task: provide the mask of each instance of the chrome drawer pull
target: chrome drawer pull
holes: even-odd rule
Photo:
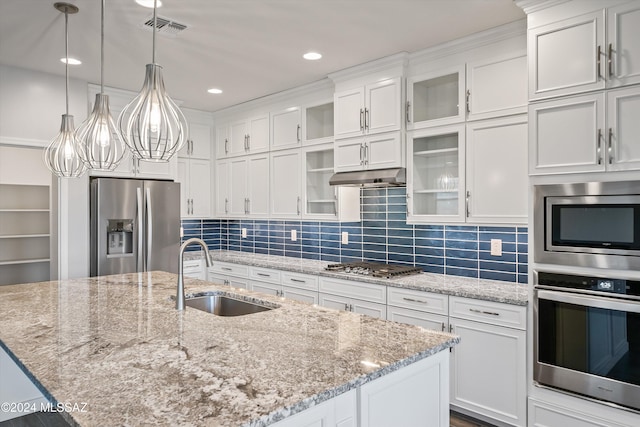
[[[271,277],[271,275],[269,274],[261,273],[257,273],[258,276],[265,277]]]
[[[292,278],[291,277],[290,281],[298,283],[306,283],[306,281]]]
[[[224,267],[223,267],[220,269],[227,271],[232,271],[232,268]]]
[[[426,301],[420,300],[404,297],[403,296],[403,300],[411,302],[415,302],[424,304],[428,304],[428,302]]]
[[[470,307],[469,311],[476,313],[489,315],[496,316],[500,316],[500,313],[494,312],[485,311],[476,309],[471,309]]]

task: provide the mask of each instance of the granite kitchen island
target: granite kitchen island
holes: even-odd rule
[[[232,290],[243,298],[261,300],[279,308],[239,317],[222,317],[187,307],[184,312],[176,311],[171,297],[175,295],[177,276],[162,271],[0,287],[0,345],[34,382],[51,403],[86,404],[83,409],[62,413],[70,423],[85,426],[112,425],[166,425],[263,426],[291,421],[342,396],[361,396],[356,402],[366,401],[371,386],[370,408],[374,407],[376,385],[403,372],[411,372],[410,378],[420,378],[414,371],[430,360],[441,361],[431,376],[441,382],[434,386],[442,388],[434,407],[448,412],[448,349],[459,341],[455,336],[346,312],[342,312],[248,291]],[[228,287],[193,279],[185,279],[187,295],[205,291],[231,291]],[[354,416],[366,421],[367,416],[359,406]],[[425,382],[414,382],[414,386],[422,386]]]

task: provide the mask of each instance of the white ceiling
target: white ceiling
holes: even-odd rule
[[[413,52],[486,29],[524,18],[524,13],[510,0],[165,0],[157,15],[186,24],[189,28],[175,37],[157,35],[156,62],[163,66],[165,85],[172,98],[183,100],[186,107],[213,111],[324,78],[329,73],[403,51]],[[64,16],[53,7],[54,0],[0,0],[0,64],[9,65],[64,75],[64,66],[59,60],[64,54]],[[144,76],[144,65],[151,62],[152,33],[139,26],[153,11],[139,6],[132,0],[106,0],[105,29],[105,85],[135,91],[140,89]],[[100,0],[67,0],[80,8],[79,14],[69,15],[70,55],[82,59],[83,65],[70,67],[70,76],[99,84],[100,62]],[[318,61],[305,61],[301,55],[310,50],[321,52],[324,57]],[[206,89],[219,87],[225,92],[220,95],[207,94]]]

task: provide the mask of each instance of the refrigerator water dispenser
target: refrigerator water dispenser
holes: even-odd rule
[[[107,234],[107,255],[133,255],[133,219],[108,219]]]

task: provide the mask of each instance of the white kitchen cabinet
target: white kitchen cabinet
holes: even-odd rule
[[[189,137],[181,149],[178,153],[178,156],[184,158],[191,158],[207,160],[211,160],[212,132],[212,127],[209,125],[189,122]]]
[[[211,214],[211,162],[207,160],[178,158],[178,181],[181,185],[180,193],[181,197],[181,217],[209,217]]]
[[[455,123],[464,121],[465,115],[465,69],[463,64],[420,75],[409,78],[407,82],[407,97],[406,114],[407,126],[408,130],[432,126],[436,126]]]
[[[408,136],[407,195],[408,220],[414,222],[426,221],[465,222],[465,153],[466,141],[464,124],[460,124],[417,130]]]
[[[184,277],[187,277],[202,280],[206,280],[207,276],[207,273],[204,267],[204,261],[201,259],[194,260],[184,260],[183,263],[183,270],[182,270]]]
[[[303,180],[304,198],[302,219],[333,220],[352,222],[360,220],[360,189],[355,187],[333,186],[329,185],[329,180],[334,172],[334,144],[324,144],[303,148]]]
[[[307,106],[302,114],[303,128],[303,145],[317,144],[333,142],[334,130],[334,103],[331,101],[317,105]]]
[[[273,424],[273,427],[356,427],[358,412],[357,390],[354,389],[312,407]]]
[[[448,310],[448,295],[413,290],[401,288],[387,287],[387,320],[419,326],[428,329],[443,331],[447,331],[449,327]]]
[[[215,212],[217,216],[225,218],[230,214],[230,208],[229,204],[230,200],[230,161],[228,160],[216,161],[215,172]]]
[[[379,285],[325,277],[321,277],[319,283],[319,304],[326,307],[338,310],[344,310],[379,318],[386,319],[386,287]]]
[[[640,119],[640,87],[635,86],[606,91],[607,110],[606,141],[606,170],[635,170],[640,169]]]
[[[509,115],[526,113],[528,102],[527,58],[525,52],[516,51],[507,55],[502,55],[469,63],[467,65],[466,79],[467,83],[466,98],[467,120],[476,120]]]
[[[268,216],[269,186],[269,157],[267,153],[250,156],[237,157],[228,160],[228,180],[225,200],[221,200],[221,196],[219,192],[217,204],[220,209],[224,207],[227,217],[257,217],[264,218]]]
[[[229,124],[217,124],[215,128],[215,136],[216,134],[215,143],[216,147],[215,151],[216,155],[216,159],[223,159],[227,157],[230,149],[229,144]]]
[[[270,153],[270,181],[272,193],[270,204],[270,213],[272,218],[300,218],[302,211],[302,200],[301,185],[302,181],[301,162],[301,153],[299,149],[287,150]]]
[[[339,172],[400,167],[404,165],[403,158],[402,135],[398,132],[391,132],[362,137],[340,140],[336,140],[335,144],[334,159],[334,164],[335,172]]]
[[[621,422],[617,422],[605,414],[595,414],[567,408],[563,406],[559,406],[554,402],[547,402],[531,398],[529,398],[528,418],[529,416],[528,426],[533,427],[551,427],[555,426],[572,427],[631,427],[637,425],[637,421],[630,424]],[[596,405],[592,405],[591,402],[585,401],[593,409],[599,409]]]
[[[461,342],[451,350],[451,388],[450,401],[452,409],[459,408],[486,416],[511,425],[526,426],[527,385],[526,380],[526,308],[517,306],[452,296],[449,299],[449,319],[451,332],[461,337]]]
[[[350,89],[336,92],[334,96],[334,122],[336,139],[358,136],[390,131],[397,131],[401,129],[402,97],[402,82],[400,77],[386,79]]]
[[[544,25],[529,30],[528,35],[529,59],[529,99],[538,99],[633,84],[640,82],[640,48],[637,41],[640,37],[640,6],[636,1],[602,9]]]
[[[250,267],[249,274],[251,290],[287,298],[316,305],[318,302],[317,281],[314,281],[312,276],[298,275],[277,270],[257,267]],[[283,277],[286,273],[286,279]]]
[[[336,310],[347,311],[366,315],[377,318],[386,319],[387,313],[386,305],[355,298],[350,298],[338,295],[328,294],[321,292],[319,294],[319,305]]]
[[[300,107],[292,107],[281,111],[271,113],[271,151],[275,150],[293,148],[300,146],[302,140],[301,111]]]
[[[516,116],[467,123],[466,132],[466,186],[467,222],[486,223],[526,223],[528,212],[528,182],[527,163],[528,145],[527,114]]]
[[[5,404],[16,405],[8,409],[15,409],[15,411],[5,410],[0,411],[0,422],[6,421],[26,414],[26,413],[39,411],[41,406],[47,405],[47,401],[40,391],[29,379],[8,354],[0,347],[0,387],[0,403]],[[35,407],[36,411],[21,411],[25,408]]]
[[[230,286],[236,288],[249,289],[248,267],[244,265],[217,261],[213,261],[211,266],[207,270],[207,280],[216,283]]]
[[[249,118],[244,118],[231,122],[228,126],[228,134],[226,137],[227,143],[223,144],[225,149],[225,157],[266,152],[269,148],[269,115],[260,115]]]
[[[177,175],[177,156],[173,156],[169,161],[165,162],[146,161],[135,158],[127,148],[122,159],[116,168],[112,171],[89,170],[89,174],[92,176],[127,178],[150,179],[175,179]]]

